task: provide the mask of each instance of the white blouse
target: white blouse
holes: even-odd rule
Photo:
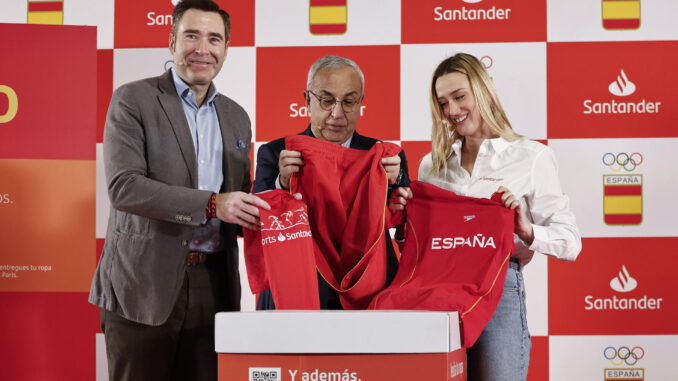
[[[461,165],[461,139],[456,141],[448,158],[446,172],[436,176],[429,174],[432,164],[431,152],[424,157],[419,168],[418,177],[420,181],[426,182],[467,197],[488,198],[502,185],[509,189],[522,203],[526,218],[533,224],[534,242],[529,246],[515,235],[516,252],[513,256],[526,266],[536,252],[552,256],[562,260],[571,261],[577,257],[581,249],[581,238],[574,215],[570,210],[568,197],[563,194],[558,176],[557,164],[552,150],[543,144],[523,138],[512,142],[502,138],[486,139],[480,147],[473,169],[473,173],[469,174]]]

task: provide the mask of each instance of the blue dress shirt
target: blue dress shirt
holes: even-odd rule
[[[176,90],[180,98],[190,131],[195,149],[198,167],[198,189],[203,190],[208,190],[218,194],[223,182],[223,140],[214,101],[218,94],[215,85],[211,84],[203,104],[198,107],[193,90],[171,68]],[[220,230],[221,222],[218,218],[205,218],[202,223],[194,232],[189,247],[190,251],[217,252],[223,250],[225,244],[221,238]]]

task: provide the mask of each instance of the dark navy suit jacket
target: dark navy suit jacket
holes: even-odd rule
[[[285,139],[281,138],[263,145],[259,149],[257,155],[257,164],[255,178],[252,193],[256,193],[268,190],[276,189],[275,183],[279,173],[278,160],[281,152],[285,147]],[[319,275],[319,296],[321,309],[335,308],[339,307],[338,301],[334,292]],[[387,277],[385,287],[389,284],[397,272],[398,262],[388,229],[386,230],[387,262]],[[368,150],[380,140],[363,136],[354,131],[350,145],[352,149]],[[402,177],[399,183],[389,187],[389,191],[396,186],[409,186],[410,181],[405,152],[400,151]],[[276,309],[269,289],[260,294],[257,306],[258,310]],[[314,137],[310,126],[299,134]]]

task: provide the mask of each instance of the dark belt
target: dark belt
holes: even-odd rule
[[[509,267],[509,268],[513,268],[515,270],[521,270],[521,266],[522,267],[518,259],[516,258],[510,258]]]
[[[194,265],[207,263],[209,261],[213,258],[217,256],[217,253],[197,252],[193,251],[195,252],[189,252],[189,253],[187,257],[187,264],[190,265]]]

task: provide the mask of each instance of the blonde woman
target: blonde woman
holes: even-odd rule
[[[491,79],[482,64],[474,56],[459,53],[442,61],[435,70],[431,83],[430,101],[433,120],[432,135],[432,152],[424,157],[419,169],[419,180],[450,190],[459,195],[488,199],[494,192],[503,192],[502,200],[505,206],[516,211],[514,238],[517,248],[511,259],[503,294],[496,311],[475,345],[468,350],[468,380],[525,380],[529,363],[531,342],[526,320],[525,295],[522,271],[535,254],[543,254],[567,261],[574,261],[581,249],[581,238],[568,199],[562,192],[557,173],[557,164],[552,150],[543,144],[529,140],[514,132],[500,103]],[[392,209],[401,209],[396,204],[406,205],[407,191],[398,189],[402,198],[392,197]]]

